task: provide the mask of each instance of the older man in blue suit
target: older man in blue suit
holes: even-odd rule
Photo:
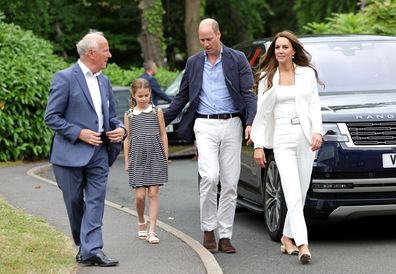
[[[190,57],[187,61],[179,92],[165,112],[166,125],[170,123],[182,110],[189,103],[187,110],[183,116],[178,129],[178,134],[182,139],[193,140],[195,134],[198,153],[198,170],[201,177],[200,184],[200,216],[201,230],[204,231],[203,244],[209,251],[215,252],[217,248],[215,229],[219,237],[218,250],[227,253],[235,253],[236,249],[231,243],[232,232],[237,196],[237,185],[240,173],[241,149],[243,127],[245,127],[245,139],[250,143],[250,130],[256,111],[256,95],[252,92],[253,78],[250,66],[245,56],[242,52],[228,48],[219,41],[221,36],[218,23],[213,19],[208,18],[202,21],[199,26],[199,39],[204,50]],[[219,203],[217,208],[217,185],[220,179],[221,185],[221,191]]]
[[[119,261],[107,257],[102,250],[103,244],[101,227],[104,210],[105,194],[109,167],[114,161],[121,149],[121,142],[126,135],[126,131],[121,121],[116,118],[115,105],[110,82],[100,71],[105,68],[111,55],[107,41],[102,33],[94,32],[86,35],[77,43],[77,48],[80,58],[74,65],[55,74],[51,83],[49,99],[45,113],[45,123],[55,132],[51,148],[50,161],[53,165],[54,174],[59,187],[62,191],[75,244],[79,246],[79,251],[76,256],[76,261],[88,265],[111,266],[117,265]]]

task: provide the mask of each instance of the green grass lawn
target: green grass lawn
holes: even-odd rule
[[[76,269],[75,256],[76,250],[71,240],[67,237],[46,223],[44,219],[33,216],[11,206],[0,196],[0,274],[21,273],[75,273]]]

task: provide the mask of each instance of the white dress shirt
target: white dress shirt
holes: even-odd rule
[[[104,131],[103,126],[103,119],[102,102],[101,97],[98,80],[97,78],[100,74],[100,72],[93,74],[86,65],[79,60],[77,61],[84,75],[94,106],[96,112],[98,117],[98,132],[102,132]]]

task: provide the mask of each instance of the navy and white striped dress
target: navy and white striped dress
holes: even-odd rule
[[[148,112],[144,111],[138,114],[134,114],[132,109],[128,110],[127,114],[129,122],[130,136],[130,143],[128,155],[128,170],[129,184],[132,188],[153,186],[154,185],[162,185],[166,183],[168,179],[168,175],[167,160],[165,156],[164,148],[160,136],[159,124],[157,114],[157,108],[149,106],[150,111]]]

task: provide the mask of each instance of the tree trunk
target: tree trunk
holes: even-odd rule
[[[141,24],[141,33],[138,38],[138,42],[140,43],[142,50],[144,62],[150,60],[155,62],[159,67],[165,67],[165,60],[164,56],[165,50],[162,50],[163,33],[162,30],[162,16],[163,10],[161,0],[141,0],[138,6],[141,11],[142,9]],[[150,11],[150,17],[145,17],[147,11]],[[154,8],[156,10],[153,12]]]
[[[201,46],[199,41],[198,32],[198,28],[200,21],[200,0],[185,0],[185,15],[184,28],[186,36],[187,53],[189,57],[190,56],[197,52],[201,50]]]

